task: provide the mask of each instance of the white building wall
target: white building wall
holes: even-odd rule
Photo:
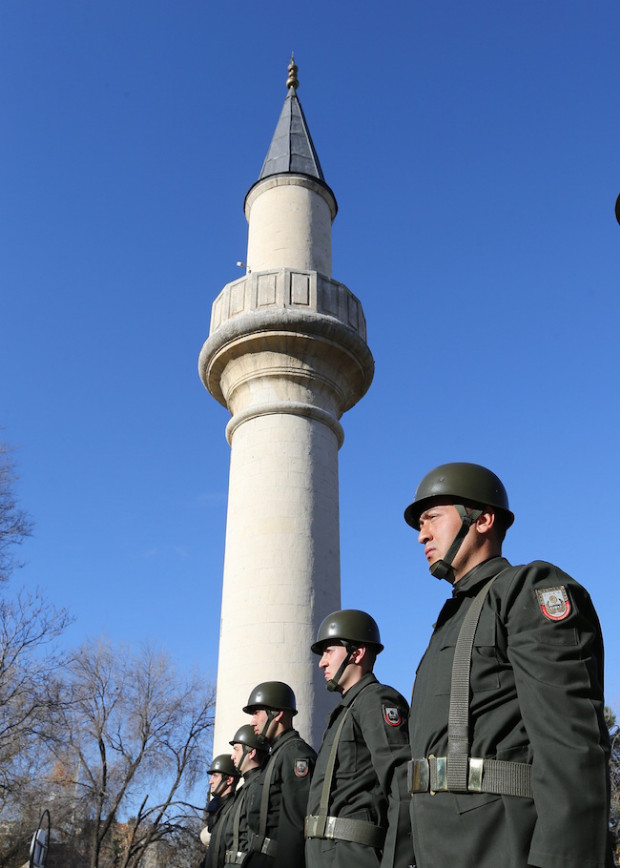
[[[237,727],[250,720],[241,711],[254,685],[266,680],[286,681],[295,691],[299,713],[294,724],[308,741],[318,747],[328,712],[335,702],[326,691],[323,678],[318,669],[318,659],[308,648],[315,639],[317,622],[340,606],[339,506],[338,491],[338,442],[335,433],[317,419],[277,412],[245,421],[233,432],[232,443],[217,690],[217,713],[213,753],[225,752]]]
[[[294,175],[280,175],[265,179],[254,186],[246,197],[245,210],[249,225],[247,257],[246,262],[250,271],[264,271],[285,267],[294,270],[313,270],[330,277],[332,272],[331,227],[336,211],[335,201],[327,189],[312,179]]]

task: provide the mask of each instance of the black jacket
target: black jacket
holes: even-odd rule
[[[611,863],[607,837],[608,798],[607,783],[608,734],[604,722],[603,673],[603,644],[598,619],[588,593],[576,581],[551,564],[539,561],[523,566],[512,566],[503,558],[492,558],[476,567],[456,583],[439,616],[427,650],[419,666],[414,686],[410,720],[412,757],[446,756],[452,664],[458,632],[474,595],[492,577],[498,575],[485,600],[475,636],[471,660],[469,718],[471,742],[470,756],[532,764],[533,798],[478,793],[418,793],[412,797],[412,821],[417,868],[524,868],[529,864],[543,868],[603,868]]]
[[[318,868],[325,865],[363,868],[380,865],[384,868],[408,868],[412,861],[412,852],[406,783],[406,766],[409,755],[407,731],[408,703],[394,688],[380,683],[372,673],[367,673],[361,680],[347,691],[339,705],[332,711],[319,753],[308,800],[308,815],[318,815],[322,789],[327,765],[341,717],[348,706],[352,706],[339,741],[327,815],[340,818],[362,820],[387,830],[384,847],[380,850],[361,844],[342,840],[332,841],[315,838],[308,839],[306,846],[307,868]]]
[[[270,772],[269,797],[265,836],[276,842],[277,851],[275,858],[248,858],[247,866],[252,866],[253,862],[282,868],[304,868],[304,823],[309,789],[316,758],[315,750],[303,740],[295,730],[291,729],[276,738],[272,745],[269,758],[262,770],[249,811],[248,822],[252,832],[260,834],[260,806],[263,788],[267,776]]]

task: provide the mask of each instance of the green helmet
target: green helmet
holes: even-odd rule
[[[233,738],[229,743],[232,745],[241,744],[250,749],[255,749],[263,751],[269,751],[270,746],[268,741],[261,735],[257,735],[251,725],[247,724],[240,727],[235,734]]]
[[[436,498],[443,497],[453,498],[455,503],[470,502],[495,508],[503,514],[505,527],[510,527],[514,520],[514,515],[510,510],[506,491],[500,479],[491,471],[481,465],[463,462],[440,465],[426,474],[418,486],[413,501],[406,509],[404,514],[405,520],[408,524],[418,530],[420,516],[432,503]]]
[[[381,641],[378,625],[370,615],[360,610],[352,609],[335,611],[324,619],[318,630],[316,642],[311,645],[312,652],[316,654],[322,654],[325,646],[337,639],[355,646],[373,647],[378,654],[384,647]]]
[[[235,766],[229,754],[222,754],[215,757],[207,770],[207,774],[220,773],[225,776],[230,776],[239,777],[239,772]]]
[[[290,686],[285,683],[278,681],[269,681],[261,683],[254,688],[250,695],[246,706],[242,709],[245,713],[250,714],[261,708],[265,708],[280,711],[290,711],[293,715],[297,714],[295,694]]]

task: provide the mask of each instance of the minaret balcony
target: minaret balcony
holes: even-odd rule
[[[275,270],[256,272],[249,272],[243,277],[227,284],[213,303],[210,330],[211,336],[224,324],[236,317],[253,311],[260,312],[286,310],[330,317],[351,328],[362,340],[366,342],[366,321],[360,301],[345,285],[314,271],[304,271],[283,268]]]

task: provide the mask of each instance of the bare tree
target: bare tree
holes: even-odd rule
[[[64,834],[67,845],[66,861],[93,868],[137,868],[148,849],[157,846],[170,854],[190,845],[198,832],[200,810],[189,801],[198,774],[203,773],[212,723],[213,689],[197,676],[181,678],[167,657],[148,648],[136,655],[103,641],[86,644],[66,662],[61,659],[54,644],[70,620],[65,610],[54,610],[39,593],[20,592],[11,598],[4,592],[0,600],[0,864],[6,868],[20,863],[43,805],[52,809],[55,830]],[[14,551],[30,534],[33,526],[26,512],[19,507],[15,491],[17,476],[9,447],[0,443],[0,584],[5,582],[19,564]],[[130,822],[120,822],[130,811],[135,815]]]
[[[13,570],[20,565],[14,550],[32,533],[32,523],[27,513],[19,506],[15,488],[18,479],[11,449],[6,443],[0,443],[0,584],[2,591],[0,598],[0,814],[5,825],[0,836],[0,864],[9,866],[12,858],[20,859],[20,850],[32,834],[41,812],[35,793],[37,783],[47,771],[45,754],[39,750],[38,732],[55,700],[57,670],[61,662],[54,645],[68,623],[67,612],[50,607],[39,592],[29,593],[23,590],[10,597],[6,589],[7,582]]]
[[[137,815],[129,820],[127,827],[127,834],[123,860],[119,864],[120,868],[136,868],[141,865],[148,848],[165,846],[169,853],[179,855],[180,852],[191,853],[190,862],[197,865],[204,853],[204,849],[199,840],[200,831],[204,824],[199,817],[199,810],[197,806],[176,799],[158,804],[148,805],[148,794],[140,806]]]
[[[0,816],[11,826],[0,837],[0,864],[9,864],[10,854],[31,836],[41,810],[36,788],[49,771],[49,757],[41,749],[40,732],[45,726],[59,697],[58,681],[62,660],[55,643],[69,621],[66,611],[53,609],[38,592],[30,593],[22,590],[13,598],[0,598]]]
[[[14,554],[14,548],[22,543],[25,538],[32,534],[32,523],[30,518],[24,510],[20,508],[15,491],[15,485],[18,478],[16,471],[11,448],[5,443],[0,443],[0,582],[4,582],[8,579],[14,568],[20,565]]]
[[[32,593],[21,590],[14,599],[0,599],[0,810],[6,811],[7,801],[33,777],[33,767],[40,763],[40,753],[37,749],[40,728],[58,698],[58,676],[61,660],[54,643],[66,627],[69,619],[66,611],[53,609],[38,592]]]
[[[181,678],[166,655],[147,648],[135,655],[125,648],[114,649],[108,641],[85,644],[73,657],[68,666],[65,700],[49,733],[49,744],[64,768],[75,769],[74,785],[79,795],[79,806],[91,839],[90,868],[100,868],[107,845],[118,834],[119,822],[125,814],[134,813],[134,820],[127,825],[122,857],[117,863],[125,868],[137,867],[145,851],[154,842],[172,838],[182,832],[195,808],[185,800],[205,766],[212,723],[213,689],[197,676]]]

